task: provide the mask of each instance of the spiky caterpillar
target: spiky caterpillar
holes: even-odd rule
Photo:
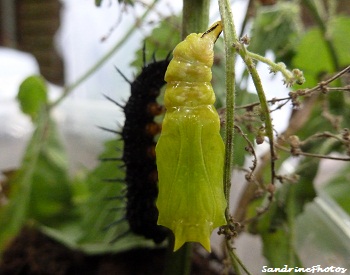
[[[213,105],[215,101],[215,96],[210,82],[212,77],[211,70],[213,63],[213,50],[214,44],[222,30],[221,22],[216,22],[205,33],[191,34],[174,49],[173,57],[164,76],[167,83],[164,100],[166,111],[161,134],[156,147],[157,164],[159,183],[159,194],[156,204],[159,211],[158,224],[170,228],[175,236],[174,251],[178,249],[186,242],[199,242],[210,252],[210,236],[213,229],[226,223],[224,214],[226,208],[226,204],[223,187],[224,145],[219,132],[220,128],[219,117]]]
[[[133,232],[154,240],[157,243],[162,242],[166,236],[166,229],[157,225],[158,212],[155,203],[158,193],[157,181],[158,181],[154,150],[156,144],[153,137],[160,132],[160,127],[154,121],[154,117],[160,114],[162,108],[157,104],[156,99],[159,95],[161,87],[165,84],[163,80],[166,69],[169,63],[168,59],[162,61],[154,62],[144,67],[140,75],[131,84],[131,95],[127,103],[124,108],[125,116],[125,122],[122,133],[122,137],[124,141],[124,146],[123,159],[126,165],[127,201],[126,217]]]
[[[164,78],[165,72],[169,62],[168,58],[161,61],[155,61],[147,65],[143,65],[142,71],[133,82],[129,81],[122,75],[130,84],[131,88],[131,94],[125,106],[115,103],[122,108],[125,114],[125,124],[120,134],[124,143],[122,159],[126,170],[125,182],[127,186],[126,193],[126,215],[125,217],[129,224],[130,229],[133,233],[144,236],[145,238],[152,239],[157,243],[161,242],[166,238],[168,230],[161,226],[157,225],[158,211],[155,205],[155,201],[158,194],[158,189],[157,185],[158,179],[155,158],[155,144],[154,136],[160,132],[161,126],[153,121],[155,117],[163,112],[163,107],[156,102],[157,97],[159,96],[161,87],[165,84]]]

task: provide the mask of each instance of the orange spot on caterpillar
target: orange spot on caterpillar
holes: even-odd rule
[[[143,66],[141,74],[132,82],[128,81],[125,76],[121,75],[130,83],[131,89],[131,95],[125,106],[118,104],[124,110],[125,116],[125,123],[121,135],[124,142],[123,154],[122,159],[125,163],[126,201],[126,214],[125,218],[129,224],[130,230],[136,234],[141,235],[158,243],[162,242],[166,237],[169,231],[164,227],[157,225],[158,211],[155,205],[155,201],[158,195],[158,187],[157,185],[158,177],[155,158],[155,144],[154,137],[161,132],[161,125],[153,121],[156,115],[162,114],[164,108],[157,103],[156,100],[160,93],[160,89],[165,84],[164,75],[170,60],[167,59],[162,61],[156,61],[150,64]]]
[[[165,110],[164,106],[161,105],[155,102],[154,102],[147,104],[147,111],[150,115],[155,116],[159,115],[165,112]]]
[[[152,123],[148,123],[145,128],[146,128],[146,133],[151,136],[154,136],[160,133],[161,132],[161,128],[162,128],[161,124],[156,123],[154,122],[150,122]]]

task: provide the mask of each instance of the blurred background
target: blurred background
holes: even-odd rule
[[[130,7],[111,0],[105,0],[100,7],[96,7],[94,1],[82,0],[66,1],[44,0],[0,0],[0,167],[0,171],[12,170],[19,167],[28,142],[33,132],[33,125],[29,117],[23,114],[16,99],[20,83],[28,76],[41,74],[48,82],[50,100],[58,99],[64,88],[74,83],[119,42],[123,42],[122,46],[97,70],[89,78],[74,89],[54,111],[53,116],[56,122],[68,156],[70,174],[75,175],[79,170],[92,169],[98,164],[98,156],[103,150],[103,142],[114,137],[111,133],[99,130],[97,125],[113,129],[123,124],[123,114],[117,107],[106,100],[103,95],[107,95],[118,101],[126,101],[130,93],[130,85],[117,73],[115,66],[129,79],[134,80],[137,70],[130,65],[135,58],[135,53],[160,19],[179,14],[182,8],[181,1],[160,1],[148,16],[144,23],[131,34],[126,41],[120,41],[134,22],[139,19],[146,5],[137,5]],[[322,189],[345,164],[327,160],[322,161],[314,183],[319,188],[317,199],[305,207],[305,211],[296,221],[297,228],[296,239],[301,256],[307,266],[319,264],[349,267],[350,251],[350,223],[348,214]],[[247,262],[253,274],[258,274],[262,266],[266,261],[263,256],[261,238],[244,232],[236,242],[237,249],[243,261]],[[282,85],[282,77],[278,75],[274,79],[264,67],[259,64],[258,68],[269,98],[285,96],[289,90]],[[235,16],[237,29],[241,29],[250,1],[238,0],[231,2]],[[276,129],[281,132],[287,127],[292,108],[273,114]],[[231,199],[236,204],[243,188],[244,174],[236,171],[234,179]],[[297,163],[294,159],[288,159],[280,169],[288,173],[294,173]],[[213,5],[210,15],[210,23],[219,19],[218,5]],[[350,10],[349,2],[340,0],[342,12],[348,15]],[[306,27],[315,23],[307,13],[303,13],[303,22]],[[237,61],[238,75],[243,75],[243,66],[241,61]],[[251,81],[247,80],[246,89],[254,94],[254,88]],[[327,242],[318,246],[318,239],[328,235]],[[265,53],[271,59],[275,59],[275,53],[270,50]],[[267,150],[266,146],[257,150],[261,155]],[[350,179],[346,176],[343,184],[348,184]],[[219,239],[215,249],[220,250]],[[247,30],[251,27],[248,21]]]

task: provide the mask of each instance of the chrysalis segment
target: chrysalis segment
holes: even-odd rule
[[[211,84],[211,67],[213,63],[213,50],[214,44],[222,29],[221,22],[216,22],[207,32],[198,34],[191,34],[174,49],[173,58],[168,67],[165,77],[167,84],[164,102],[167,110],[163,123],[162,132],[156,147],[157,164],[159,183],[159,191],[157,205],[159,211],[158,224],[168,227],[174,232],[175,238],[174,251],[178,249],[186,242],[199,242],[210,252],[210,236],[213,229],[226,223],[224,215],[226,204],[223,188],[224,144],[220,135],[220,124],[219,117],[213,105],[215,97]]]

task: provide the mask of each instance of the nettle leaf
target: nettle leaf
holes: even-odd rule
[[[44,78],[40,76],[30,76],[21,83],[17,97],[19,101],[22,111],[26,114],[32,117],[32,119],[36,118],[39,112],[41,107],[47,103],[47,87]]]
[[[87,184],[90,195],[88,200],[81,207],[83,218],[80,225],[84,228],[84,233],[78,241],[78,247],[83,250],[89,253],[114,252],[118,252],[137,247],[154,247],[153,241],[147,240],[141,236],[137,236],[129,232],[126,236],[122,235],[129,231],[129,226],[125,218],[126,212],[126,199],[110,199],[113,197],[125,197],[124,191],[126,187],[126,183],[120,182],[106,182],[102,179],[124,179],[126,171],[117,167],[123,164],[122,162],[108,161],[103,161],[93,171],[88,174],[87,179]],[[105,151],[101,154],[100,158],[111,157],[121,157],[122,150],[117,150],[123,147],[123,142],[119,140],[113,140],[105,143]],[[109,227],[114,222],[123,220],[117,224]],[[114,238],[119,238],[116,242],[110,243]]]
[[[332,61],[325,44],[321,32],[318,28],[311,28],[301,40],[300,44],[299,44],[297,53],[293,60],[293,66],[300,68],[303,72],[306,80],[304,84],[297,88],[304,87],[312,87],[317,85],[319,77],[318,73],[325,72],[329,72],[333,71],[332,65]]]
[[[294,67],[300,68],[304,73],[306,81],[303,85],[297,88],[306,88],[315,86],[320,80],[320,76],[325,73],[330,73],[336,70],[334,61],[329,47],[328,47],[320,29],[315,27],[308,30],[301,40],[297,48],[297,52],[292,61]],[[347,66],[350,62],[350,36],[348,35],[350,31],[350,18],[339,16],[341,17],[336,17],[329,22],[327,36],[330,41],[334,44],[335,54],[338,58],[339,66]]]
[[[93,170],[75,179],[74,184],[80,186],[75,192],[74,198],[77,217],[58,227],[41,226],[41,230],[46,234],[69,247],[83,251],[89,254],[94,254],[125,251],[133,248],[146,247],[155,247],[153,241],[147,240],[141,236],[136,236],[130,232],[125,235],[125,233],[129,231],[129,227],[125,217],[126,200],[113,198],[111,197],[126,196],[123,192],[126,186],[122,183],[104,181],[104,179],[123,179],[125,175],[124,169],[118,169],[119,164],[114,161],[101,161],[99,165]],[[122,141],[114,139],[106,142],[104,151],[99,158],[121,157]],[[119,224],[112,225],[114,222],[122,220]],[[111,244],[111,241],[117,238],[119,239]],[[120,210],[115,209],[120,208]]]
[[[38,113],[37,121],[37,127],[28,145],[20,168],[17,172],[11,183],[12,189],[10,195],[10,200],[8,205],[0,210],[0,245],[3,245],[8,238],[14,236],[28,219],[32,219],[41,223],[48,225],[54,225],[67,218],[71,205],[71,191],[67,173],[68,169],[67,160],[62,146],[59,139],[55,124],[50,118],[48,112],[44,110]]]
[[[251,36],[252,38],[249,47],[250,51],[264,55],[267,50],[271,50],[276,54],[277,58],[283,58],[284,62],[289,53],[294,50],[302,29],[300,19],[300,11],[299,4],[288,2],[279,2],[271,6],[260,6],[257,11],[257,15],[254,21]]]

